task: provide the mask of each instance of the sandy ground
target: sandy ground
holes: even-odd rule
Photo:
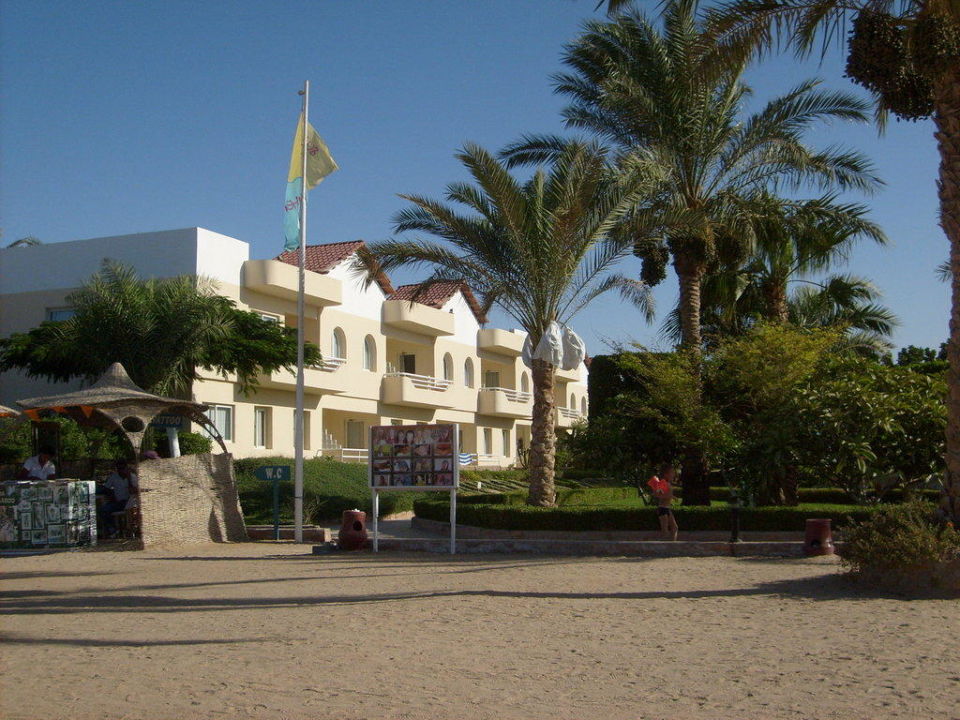
[[[713,558],[668,559],[366,554],[309,555],[309,546],[250,544],[199,547],[171,552],[77,552],[3,560],[0,714],[3,718],[149,718],[431,718],[952,718],[960,716],[960,599],[913,599],[880,593],[866,594],[849,584],[832,558],[796,560]]]

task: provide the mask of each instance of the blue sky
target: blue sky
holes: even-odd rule
[[[390,237],[392,216],[405,205],[398,192],[440,197],[446,184],[466,177],[453,153],[468,140],[496,150],[526,132],[563,132],[559,113],[565,101],[552,93],[550,74],[560,71],[562,46],[576,37],[584,20],[598,16],[592,0],[487,0],[260,2],[143,2],[3,0],[0,35],[0,244],[32,234],[49,243],[100,236],[199,226],[249,241],[253,257],[270,257],[282,250],[281,213],[289,153],[304,79],[311,82],[311,119],[342,168],[310,194],[309,243]],[[882,138],[872,126],[832,125],[810,134],[811,145],[847,144],[869,155],[887,186],[866,201],[892,241],[887,248],[860,246],[852,253],[847,270],[874,280],[901,321],[894,343],[935,346],[947,338],[949,286],[934,279],[934,267],[947,257],[947,243],[937,223],[936,175],[938,162],[931,122],[891,123]],[[608,342],[660,345],[657,325],[676,300],[676,281],[672,274],[656,291],[658,318],[651,327],[613,295],[600,301],[573,321],[592,355],[606,352]],[[828,87],[861,92],[842,77],[843,59],[838,51],[819,61],[798,64],[790,55],[775,58],[753,68],[748,76],[759,103],[810,76],[824,77]],[[618,270],[638,273],[638,262],[629,258]]]

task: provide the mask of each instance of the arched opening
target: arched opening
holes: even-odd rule
[[[529,379],[525,370],[521,375],[521,391],[525,393],[529,393]]]
[[[376,344],[372,336],[368,335],[364,341],[363,367],[365,370],[374,371],[376,370]]]
[[[454,373],[452,356],[448,353],[445,353],[443,360],[443,379],[452,382]]]
[[[332,358],[342,359],[346,359],[346,341],[344,333],[340,327],[334,329],[332,339],[331,352]]]
[[[466,358],[464,366],[464,382],[466,387],[473,388],[474,386],[474,368],[471,358]]]
[[[587,401],[586,396],[585,396],[581,398],[581,414],[584,416],[588,415],[587,414]]]
[[[576,410],[576,405],[575,396],[572,392],[570,396],[569,406],[568,407],[572,410]]]

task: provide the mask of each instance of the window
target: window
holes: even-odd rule
[[[575,410],[576,406],[575,395],[571,392],[570,398],[569,407],[571,410]]]
[[[58,322],[66,320],[72,317],[76,314],[76,310],[73,308],[48,308],[46,312],[46,320],[49,321]]]
[[[391,421],[391,425],[394,426],[402,426],[405,422],[401,419],[392,419]]]
[[[281,320],[279,316],[264,313],[260,313],[259,316],[263,321],[276,324],[280,324]]]
[[[341,359],[346,358],[346,345],[345,336],[342,330],[339,327],[334,330],[332,340],[331,354],[335,358]]]
[[[529,379],[527,373],[524,371],[521,376],[521,391],[525,393],[529,392]]]
[[[311,411],[305,410],[303,412],[303,444],[304,450],[311,450]]]
[[[502,437],[503,455],[506,457],[510,457],[510,451],[511,447],[510,438],[510,429],[502,429]]]
[[[486,371],[484,375],[484,387],[500,387],[500,373],[497,371]]]
[[[254,434],[253,445],[257,448],[265,448],[270,447],[270,430],[269,425],[270,409],[263,407],[254,407]]]
[[[449,353],[445,353],[443,360],[443,379],[449,381],[453,381],[453,362],[452,357]]]
[[[474,388],[474,370],[472,360],[467,358],[464,365],[464,382],[467,387]]]
[[[367,448],[367,443],[364,424],[362,421],[346,420],[346,448]]]
[[[483,432],[484,454],[489,455],[493,455],[492,440],[492,428],[484,428]]]
[[[233,441],[233,414],[234,408],[230,405],[210,405],[205,414],[210,420],[225,441]]]
[[[400,353],[400,364],[401,372],[409,374],[416,374],[416,358],[415,354]]]
[[[588,415],[587,414],[587,401],[586,396],[585,396],[581,398],[581,414],[584,416]]]
[[[368,335],[364,341],[363,367],[365,370],[374,371],[376,370],[376,345],[372,336]]]

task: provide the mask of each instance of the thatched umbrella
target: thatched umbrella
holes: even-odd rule
[[[34,420],[39,420],[41,411],[50,411],[69,416],[81,424],[120,430],[124,433],[139,456],[144,434],[149,422],[160,413],[181,415],[202,426],[218,443],[225,453],[226,449],[222,438],[214,425],[204,413],[208,406],[187,400],[161,397],[147,392],[134,383],[120,363],[113,363],[97,382],[87,388],[78,391],[17,401],[24,415]]]
[[[16,410],[0,404],[0,418],[19,418],[22,414]]]

